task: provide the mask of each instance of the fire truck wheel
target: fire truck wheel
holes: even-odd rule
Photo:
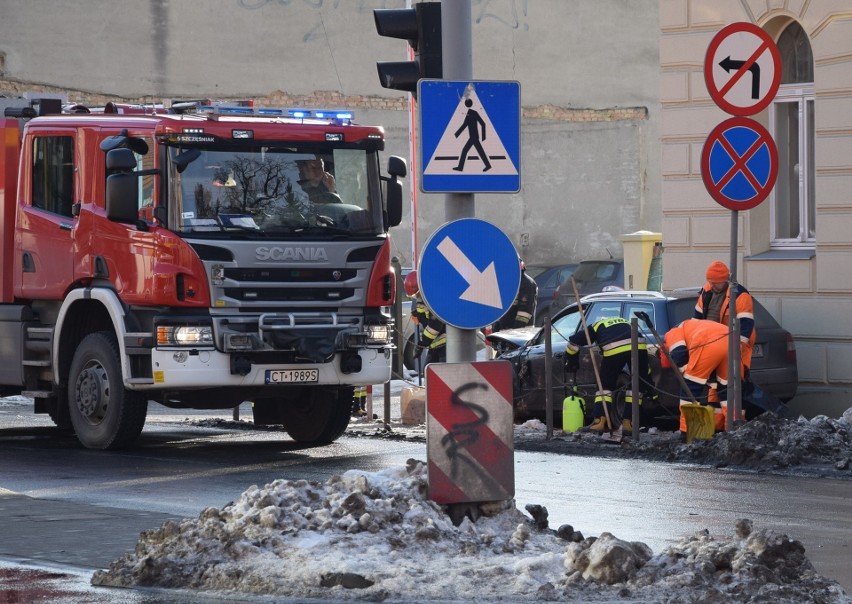
[[[116,449],[129,446],[136,440],[143,428],[147,412],[147,397],[124,389],[120,365],[119,348],[115,336],[109,332],[96,332],[85,337],[76,350],[70,368],[68,383],[68,397],[70,417],[78,440],[89,449]]]
[[[353,387],[334,388],[330,387],[310,387],[299,390],[299,394],[287,401],[282,409],[282,421],[287,432],[297,443],[324,444],[333,442],[344,433],[349,422],[353,398]]]

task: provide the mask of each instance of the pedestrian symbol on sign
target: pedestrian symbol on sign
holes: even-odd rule
[[[470,173],[479,173],[491,171],[493,174],[518,175],[517,169],[507,152],[476,92],[474,84],[468,85],[425,168],[424,175],[447,175],[455,172]]]
[[[486,127],[485,123],[477,111],[471,108],[473,103],[471,99],[465,99],[465,106],[469,108],[464,121],[454,135],[458,138],[466,129],[468,133],[468,139],[459,155],[459,165],[452,170],[463,171],[468,153],[472,147],[476,149],[484,165],[482,172],[490,170],[492,166],[480,140],[479,129],[481,125],[482,131],[481,141],[486,140]]]

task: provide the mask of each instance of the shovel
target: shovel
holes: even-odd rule
[[[603,392],[603,387],[597,362],[594,351],[588,325],[585,316],[576,282],[572,274],[571,282],[587,344],[589,342],[589,356],[596,379],[596,383],[599,392]],[[614,427],[606,402],[601,401],[607,426],[609,430],[608,435],[601,437],[605,440],[617,444],[621,443],[622,437],[622,426]]]

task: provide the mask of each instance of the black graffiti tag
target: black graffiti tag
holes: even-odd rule
[[[465,464],[483,479],[489,478],[487,474],[481,471],[479,464],[475,463],[466,453],[466,449],[477,442],[480,437],[478,428],[488,424],[489,416],[488,410],[477,404],[465,401],[461,397],[465,392],[476,389],[488,390],[488,385],[481,383],[469,382],[454,390],[450,397],[451,405],[464,408],[473,412],[477,417],[474,421],[453,424],[449,432],[441,439],[441,443],[450,462],[450,477],[454,479],[458,478],[461,464]]]

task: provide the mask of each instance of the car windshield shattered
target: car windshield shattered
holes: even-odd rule
[[[314,234],[374,235],[382,232],[382,211],[376,155],[360,149],[335,149],[322,152],[301,150],[290,147],[271,147],[257,146],[237,149],[170,149],[169,204],[169,223],[178,233],[215,236],[219,233],[247,232],[262,236],[297,234],[308,231]]]

